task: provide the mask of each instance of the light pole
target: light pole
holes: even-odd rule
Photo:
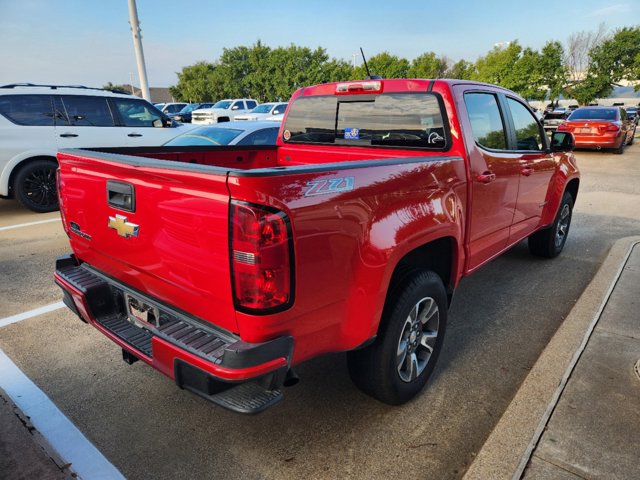
[[[141,31],[139,24],[135,0],[128,0],[130,23],[132,33],[139,77],[140,79],[140,84],[142,95],[146,100],[151,101],[147,78],[145,63],[140,31]]]

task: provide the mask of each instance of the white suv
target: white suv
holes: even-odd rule
[[[250,112],[246,114],[236,116],[234,120],[239,121],[243,120],[248,121],[271,120],[282,121],[286,109],[289,103],[284,102],[282,103],[268,103],[260,104]]]
[[[75,86],[71,87],[46,85],[15,84],[0,86],[0,197],[5,198],[15,197],[24,206],[36,212],[46,212],[58,209],[55,176],[57,167],[56,154],[59,149],[140,146],[158,146],[194,127],[172,121],[146,100],[126,94],[113,93],[106,90]]]
[[[231,121],[235,120],[236,116],[247,113],[257,106],[258,102],[252,99],[227,99],[216,102],[211,108],[194,110],[192,113],[192,124],[206,125],[211,124]]]

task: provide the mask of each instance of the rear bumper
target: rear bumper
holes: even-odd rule
[[[574,134],[575,146],[578,148],[617,148],[623,140],[623,136],[619,135],[615,137],[593,136],[583,136]]]
[[[290,367],[294,342],[291,336],[279,337],[267,342],[256,344],[244,342],[239,337],[162,303],[111,278],[85,264],[79,264],[73,255],[57,258],[54,279],[63,291],[65,304],[84,321],[91,324],[117,344],[127,353],[143,361],[176,381],[179,386],[221,405],[242,413],[256,413],[281,400],[280,390]],[[249,408],[239,402],[231,405],[219,401],[224,392],[247,382],[254,383],[251,387],[243,386],[243,392],[264,397],[268,404],[249,402]],[[138,306],[151,312],[146,321],[133,317],[130,305],[132,301]]]

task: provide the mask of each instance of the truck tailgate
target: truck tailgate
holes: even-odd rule
[[[224,169],[81,151],[65,151],[58,154],[61,213],[75,256],[109,276],[181,310],[233,332],[237,332],[230,278],[229,251],[229,198],[226,173]]]

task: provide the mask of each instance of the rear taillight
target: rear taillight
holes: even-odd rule
[[[619,126],[615,124],[608,124],[604,130],[608,132],[616,132],[620,130],[620,126]]]
[[[267,207],[241,202],[231,201],[231,265],[235,304],[238,309],[244,311],[267,313],[288,308],[293,303],[293,258],[291,238],[291,228],[288,218],[283,212]]]
[[[557,130],[562,131],[570,131],[573,129],[569,125],[565,123],[562,123],[558,125]]]

